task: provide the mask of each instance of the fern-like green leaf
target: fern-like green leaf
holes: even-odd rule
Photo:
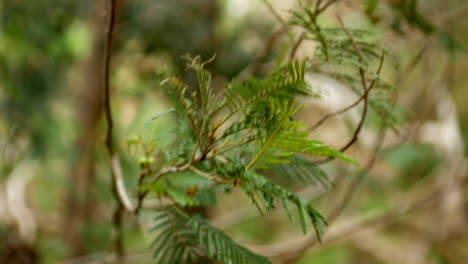
[[[255,148],[251,162],[245,167],[248,169],[254,166],[266,169],[270,165],[282,163],[289,163],[292,156],[296,153],[300,153],[317,156],[336,157],[353,164],[359,166],[357,162],[340,152],[315,140],[308,139],[309,132],[304,129],[305,125],[292,119],[295,114],[299,111],[301,107],[296,108],[294,100],[291,104],[286,100],[283,101],[271,99],[267,109],[270,111],[275,118],[270,118],[266,120],[265,127],[257,127],[257,139],[255,143]]]
[[[251,199],[254,204],[256,204],[261,212],[260,204],[267,210],[271,210],[275,209],[275,201],[282,202],[284,208],[291,222],[295,222],[294,214],[291,209],[290,204],[294,204],[300,217],[300,221],[303,232],[306,233],[309,225],[309,220],[310,220],[315,231],[317,237],[321,242],[321,236],[324,231],[323,227],[327,225],[325,220],[305,199],[301,198],[294,193],[281,186],[250,170],[247,170],[242,177],[243,181],[240,182],[242,188]]]
[[[296,94],[301,94],[312,95],[314,94],[310,88],[304,80],[305,70],[305,62],[300,63],[296,61],[286,65],[273,73],[263,80],[251,79],[248,80],[244,83],[234,82],[226,86],[224,91],[227,104],[233,114],[245,107],[256,103],[259,101],[264,99],[269,96],[280,96],[291,97]]]
[[[291,163],[283,163],[270,166],[270,170],[276,175],[284,179],[294,183],[299,182],[306,184],[311,184],[315,185],[319,184],[326,188],[330,188],[330,183],[326,173],[317,165],[310,162],[299,156],[296,155],[290,158]]]
[[[158,215],[155,219],[155,226],[150,230],[154,232],[160,232],[151,245],[155,252],[153,256],[158,263],[171,264],[189,263],[197,260],[204,256],[228,264],[234,263],[239,264],[272,264],[269,260],[250,251],[244,247],[236,243],[228,236],[221,231],[209,224],[209,222],[199,216],[189,216],[184,213],[177,211],[181,209],[165,208]]]

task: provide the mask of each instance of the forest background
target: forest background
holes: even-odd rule
[[[0,263],[156,263],[149,245],[157,234],[148,231],[154,224],[155,209],[163,206],[167,201],[150,197],[139,216],[115,210],[123,205],[115,199],[115,173],[120,175],[131,198],[135,200],[142,163],[150,162],[130,149],[132,144],[171,132],[172,118],[167,112],[172,106],[161,84],[168,76],[175,75],[188,84],[196,84],[196,76],[186,69],[186,53],[208,62],[205,67],[212,75],[213,86],[217,89],[233,79],[264,78],[287,59],[302,60],[312,55],[316,45],[307,40],[303,31],[289,22],[307,5],[325,7],[319,21],[322,25],[348,29],[358,28],[371,32],[386,54],[384,68],[376,74],[393,85],[385,99],[394,123],[377,117],[377,113],[370,111],[361,129],[356,133],[363,104],[353,104],[359,97],[341,82],[322,74],[306,71],[306,78],[315,96],[297,99],[305,106],[296,116],[312,128],[311,136],[337,149],[352,139],[352,145],[343,152],[360,163],[360,168],[334,159],[318,166],[327,176],[327,186],[295,182],[287,186],[312,203],[329,223],[319,244],[313,231],[304,236],[299,226],[291,224],[280,208],[261,216],[247,197],[237,190],[218,196],[216,205],[193,210],[210,220],[211,224],[248,249],[277,263],[468,263],[468,185],[466,179],[466,160],[468,133],[467,74],[468,4],[465,0],[305,1],[262,0],[84,1],[60,0],[13,1],[3,0],[0,6]],[[186,186],[187,193],[197,192],[198,184]],[[346,113],[325,117],[351,105]],[[119,156],[118,169],[114,167],[114,156]],[[109,123],[113,134],[109,140]]]

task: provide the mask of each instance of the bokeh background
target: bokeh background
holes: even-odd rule
[[[333,161],[322,166],[334,183],[330,188],[297,185],[289,186],[311,200],[324,215],[334,216],[321,245],[288,222],[283,212],[274,212],[262,217],[251,207],[247,198],[236,192],[218,197],[218,204],[206,212],[214,224],[254,251],[269,257],[276,263],[400,263],[417,264],[468,263],[468,185],[466,180],[466,160],[468,133],[467,75],[468,5],[467,0],[364,0],[340,0],[333,4],[320,19],[323,24],[338,25],[336,15],[340,16],[347,26],[366,29],[375,33],[380,44],[390,52],[394,67],[384,70],[384,77],[396,85],[393,96],[403,123],[382,133],[371,114],[357,144],[347,153],[364,165],[361,171]],[[107,1],[39,0],[32,1],[2,0],[0,8],[0,263],[117,263],[112,258],[112,211],[115,206],[110,187],[109,159],[104,145],[106,126],[102,119],[104,94],[99,86],[101,58],[103,12]],[[151,122],[151,116],[170,107],[160,86],[161,77],[177,72],[188,83],[194,82],[194,76],[184,71],[185,63],[181,56],[188,53],[207,59],[217,55],[209,66],[215,86],[252,71],[260,79],[292,48],[287,34],[282,34],[278,15],[285,22],[292,16],[287,10],[294,10],[308,1],[264,0],[119,0],[113,35],[111,74],[112,103],[118,150],[121,156],[126,184],[131,191],[135,189],[139,168],[125,146],[131,137],[151,138],[155,130],[162,134],[173,121],[165,117]],[[323,115],[345,107],[355,100],[341,83],[310,73],[307,77],[322,97],[301,99],[306,106],[299,116],[311,125]],[[152,263],[149,245],[154,234],[148,233],[152,211],[148,208],[139,219],[129,217],[124,224],[124,241],[129,263]],[[312,136],[338,148],[351,135],[355,120],[353,111],[330,120],[319,129],[313,131]],[[297,51],[298,59],[313,55],[314,45],[304,42]],[[71,199],[70,192],[79,194]]]

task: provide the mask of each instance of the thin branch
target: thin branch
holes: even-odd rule
[[[149,184],[150,185],[155,183],[163,176],[170,173],[179,172],[190,170],[191,167],[194,162],[194,160],[193,160],[188,163],[182,166],[172,166],[164,168],[163,168],[154,176],[152,180]],[[142,207],[142,204],[145,197],[149,194],[149,190],[145,190],[140,192],[139,193],[137,199],[137,204],[134,210],[135,215],[136,213],[137,215]],[[141,187],[141,185],[138,186]]]
[[[355,143],[358,139],[359,134],[363,126],[366,117],[368,106],[368,96],[371,90],[375,85],[376,81],[376,79],[375,79],[371,82],[370,86],[365,90],[363,101],[364,99],[364,108],[362,114],[361,119],[355,131],[351,140],[345,146],[340,149],[341,153],[345,151]],[[366,86],[366,82],[365,79],[366,79],[364,71],[360,68],[360,73],[362,81],[363,88],[367,87]],[[377,72],[379,74],[382,68],[383,63],[384,59],[384,52],[382,52],[381,62],[380,63],[379,68]]]
[[[368,96],[370,92],[377,82],[377,77],[372,81],[369,86],[367,84],[365,71],[360,67],[359,72],[361,79],[361,84],[363,88],[364,92],[362,96],[356,102],[349,106],[327,117],[326,119],[337,114],[339,114],[348,110],[355,106],[363,100],[364,102],[364,106],[359,123],[355,130],[351,139],[342,147],[339,150],[343,152],[350,148],[358,139],[360,132],[361,131],[367,114],[368,108]],[[342,20],[338,17],[341,25],[352,42],[354,50],[359,56],[361,62],[363,62],[363,58],[361,54],[361,50],[356,43],[353,36],[345,26]],[[385,58],[385,53],[383,50],[379,66],[377,70],[377,75],[379,75],[383,67],[383,63]],[[315,162],[315,164],[320,164],[334,160],[333,156],[325,159]],[[311,128],[315,128],[326,120],[320,120],[318,124],[315,125]]]
[[[111,163],[112,161],[112,170],[114,175],[113,180],[115,184],[116,189],[118,198],[120,202],[123,206],[126,211],[131,212],[135,209],[128,194],[125,185],[123,178],[122,169],[119,156],[118,155],[114,153],[111,158],[112,158]]]
[[[103,73],[104,77],[103,80],[103,84],[105,95],[104,99],[105,105],[105,116],[108,128],[107,130],[105,143],[108,150],[111,156],[114,152],[113,143],[113,121],[110,102],[110,96],[109,77],[110,67],[112,39],[112,34],[114,21],[115,9],[115,0],[108,0],[108,10],[106,10],[108,15],[108,23],[106,31],[105,46],[104,55],[103,53],[105,64],[104,62]]]
[[[330,0],[321,7],[316,10],[316,14],[318,14],[324,11],[333,4],[338,1],[340,0]]]
[[[104,52],[103,79],[105,110],[105,115],[108,128],[105,143],[111,159],[112,187],[114,195],[118,203],[118,205],[114,212],[113,223],[114,224],[116,252],[118,256],[124,256],[124,251],[121,230],[124,211],[133,211],[133,207],[130,199],[128,196],[124,185],[120,162],[119,158],[115,151],[113,144],[113,121],[110,100],[110,89],[109,85],[110,65],[111,58],[112,38],[115,23],[116,9],[116,0],[109,0],[107,7],[108,22],[106,31]]]
[[[216,174],[208,173],[198,169],[196,167],[192,166],[190,166],[189,169],[196,173],[196,174],[205,178],[211,181],[215,182],[219,184],[227,184],[231,183],[229,181],[218,178]]]
[[[344,108],[333,113],[330,113],[324,116],[315,124],[308,129],[312,131],[313,131],[323,124],[326,121],[330,118],[341,114],[346,112],[350,110],[356,106],[362,101],[364,100],[366,94],[363,94],[360,98],[350,105]]]
[[[114,29],[116,9],[116,0],[109,0],[108,7],[108,23],[106,33],[104,56],[104,62],[103,76],[104,74],[103,84],[105,95],[104,99],[105,105],[105,112],[106,122],[108,126],[105,143],[112,162],[111,170],[112,174],[112,180],[115,187],[116,197],[125,210],[132,211],[133,207],[128,196],[124,185],[123,184],[123,179],[119,157],[116,153],[113,144],[113,129],[114,125],[112,116],[109,79],[112,42],[112,34]]]
[[[355,40],[351,33],[346,27],[344,23],[341,18],[342,17],[337,16],[337,18],[341,26],[349,38],[352,44],[353,48],[359,57],[360,61],[362,62],[364,61],[362,53],[362,51],[355,41]]]
[[[320,8],[322,1],[323,0],[317,0],[317,4],[316,2],[314,13],[317,14]]]
[[[293,61],[297,52],[298,49],[304,39],[306,35],[306,32],[303,32],[299,37],[293,46],[293,48],[291,50],[289,57],[289,61]]]

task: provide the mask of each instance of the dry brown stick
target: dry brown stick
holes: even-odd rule
[[[103,83],[104,97],[105,117],[108,128],[106,135],[105,144],[111,158],[111,165],[112,179],[115,191],[116,198],[121,206],[128,211],[132,211],[133,207],[124,185],[121,167],[120,160],[114,148],[113,139],[113,132],[114,124],[112,114],[110,88],[109,82],[112,42],[113,33],[115,24],[116,14],[117,0],[108,0],[108,22],[106,32],[104,55],[103,76]]]
[[[109,79],[110,70],[112,39],[115,24],[116,10],[116,0],[108,0],[107,8],[107,12],[108,17],[105,40],[103,73],[103,81],[105,117],[108,128],[107,130],[105,144],[111,159],[112,189],[118,205],[114,212],[113,220],[115,236],[115,241],[116,252],[118,256],[124,256],[124,252],[121,229],[122,229],[123,216],[125,211],[133,211],[133,207],[125,189],[120,161],[113,144],[113,129],[114,125],[112,116]]]

